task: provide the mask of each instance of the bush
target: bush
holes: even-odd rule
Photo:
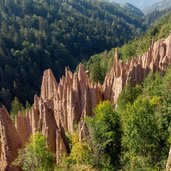
[[[71,152],[69,156],[63,156],[60,163],[57,167],[56,170],[63,171],[88,171],[86,170],[92,171],[94,170],[93,165],[93,157],[92,155],[93,151],[92,146],[91,148],[89,143],[88,145],[88,142],[86,138],[84,140],[80,141],[79,139],[78,132],[76,131],[70,135],[71,139]]]
[[[21,166],[23,171],[52,171],[54,170],[55,158],[53,153],[52,153],[47,145],[47,143],[46,138],[40,133],[38,132],[36,133],[30,137],[30,138],[24,149],[19,150],[18,154],[18,158],[15,160],[13,164],[16,166]]]
[[[90,134],[94,151],[94,158],[96,167],[101,167],[102,170],[118,170],[118,168],[120,163],[120,159],[121,141],[120,143],[121,137],[121,131],[120,120],[119,116],[113,108],[112,104],[108,101],[104,101],[99,104],[94,110],[95,116],[94,118],[89,118],[88,120],[88,124],[90,132]]]
[[[163,147],[162,149],[164,131],[166,131],[162,129],[161,117],[162,116],[158,115],[157,110],[160,104],[160,98],[156,97],[151,98],[149,99],[142,96],[139,96],[132,105],[130,103],[127,107],[126,110],[122,114],[122,127],[123,129],[122,146],[124,150],[123,153],[124,166],[125,164],[128,168],[130,167],[134,170],[137,166],[136,164],[140,165],[142,168],[145,162],[145,166],[143,167],[151,166],[154,168],[156,164],[157,163],[161,160],[163,153]],[[144,162],[142,159],[146,159],[146,161]]]

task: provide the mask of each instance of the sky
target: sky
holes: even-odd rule
[[[112,1],[119,3],[126,3],[126,2],[130,3],[135,6],[141,9],[145,9],[144,8],[149,6],[157,2],[162,1],[160,0],[109,0]]]

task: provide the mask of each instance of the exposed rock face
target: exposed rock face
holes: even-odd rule
[[[17,151],[21,146],[21,141],[19,137],[15,127],[8,113],[4,107],[0,109],[0,171],[4,171],[6,170],[11,171],[9,170],[14,170],[14,168],[10,167],[10,165],[16,157],[17,155]]]
[[[89,135],[89,131],[87,126],[86,123],[81,121],[79,124],[79,141],[85,140],[83,139]]]
[[[113,103],[116,104],[119,95],[125,85],[129,82],[133,85],[141,83],[150,71],[163,73],[168,65],[171,64],[171,34],[167,39],[158,41],[158,42],[152,44],[147,53],[142,56],[133,59],[126,62],[124,62],[118,59],[117,52],[115,54],[113,67],[109,73],[107,74],[103,85],[97,84],[98,83],[93,84],[84,70],[82,63],[79,67],[78,73],[72,73],[66,67],[65,75],[60,80],[58,84],[50,69],[45,71],[43,77],[40,97],[34,96],[34,103],[31,109],[26,112],[26,117],[19,113],[15,120],[15,127],[4,108],[0,110],[0,133],[1,137],[0,150],[0,155],[3,167],[6,167],[16,156],[17,149],[25,144],[29,136],[37,131],[42,132],[47,137],[48,143],[56,155],[56,160],[58,164],[63,153],[69,153],[70,149],[65,135],[66,130],[70,132],[74,131],[74,125],[80,123],[80,140],[84,138],[88,131],[84,121],[85,116],[92,116],[92,110],[101,100],[109,100]]]
[[[72,73],[66,69],[65,77],[62,77],[62,78],[57,86],[56,84],[57,93],[54,95],[53,102],[54,115],[58,126],[60,122],[63,128],[68,131],[73,131],[74,124],[78,124],[78,123],[82,117],[83,118],[87,115],[91,115],[92,113],[92,108],[98,103],[102,100],[102,98],[101,85],[93,84],[90,81],[87,75],[84,70],[83,65],[80,64],[78,74],[76,73]],[[41,91],[44,92],[43,88]]]
[[[17,132],[20,138],[22,145],[23,146],[24,146],[27,140],[30,135],[31,132],[29,130],[29,124],[28,126],[29,121],[27,117],[23,117],[21,113],[19,112],[18,116],[15,120],[15,126],[17,130]]]
[[[118,61],[117,53],[115,53],[114,63],[110,73],[107,74],[103,85],[104,97],[104,98],[116,103],[119,95],[126,84],[129,81],[131,85],[135,85],[141,83],[149,73],[150,72],[154,72],[159,71],[157,72],[163,73],[168,65],[171,63],[171,36],[170,34],[168,38],[164,40],[164,39],[158,41],[152,44],[147,53],[146,53],[142,56],[129,60],[128,61],[124,63],[123,61],[119,60]]]
[[[170,149],[168,159],[166,165],[166,171],[171,171],[171,147]]]

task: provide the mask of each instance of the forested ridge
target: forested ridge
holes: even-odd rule
[[[41,81],[42,72],[47,68],[51,68],[58,79],[63,74],[65,65],[74,70],[78,63],[84,59],[88,59],[89,56],[115,46],[124,44],[126,42],[142,32],[145,28],[142,24],[142,18],[129,10],[116,4],[111,4],[103,1],[79,0],[1,0],[0,3],[0,81],[0,103],[6,105],[9,109],[12,98],[13,99],[16,95],[23,104],[27,100],[32,103],[34,94],[38,94]]]
[[[158,20],[152,25],[147,29],[147,31],[140,36],[130,41],[122,46],[118,47],[119,58],[123,60],[125,60],[143,55],[143,53],[147,51],[153,41],[154,42],[160,39],[165,38],[169,35],[171,28],[171,12],[167,11],[163,11],[163,17],[161,13],[160,12],[161,16],[159,20]],[[101,83],[103,83],[105,75],[106,75],[107,71],[110,71],[113,62],[115,50],[115,48],[112,49],[108,51],[107,50],[101,53],[91,56],[89,60],[84,63],[86,69],[90,71],[90,78],[94,81],[98,81]]]

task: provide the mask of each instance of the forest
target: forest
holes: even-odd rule
[[[52,68],[55,77],[59,79],[64,72],[64,67],[69,66],[71,70],[75,69],[79,62],[88,58],[92,55],[113,47],[122,45],[126,42],[144,31],[146,27],[142,21],[142,13],[132,7],[122,7],[117,4],[113,4],[103,1],[79,0],[1,0],[0,3],[0,83],[0,103],[4,105],[9,109],[12,100],[17,97],[22,104],[25,105],[27,101],[32,103],[34,94],[39,94],[39,88],[41,83],[41,79],[43,71],[48,68]]]

